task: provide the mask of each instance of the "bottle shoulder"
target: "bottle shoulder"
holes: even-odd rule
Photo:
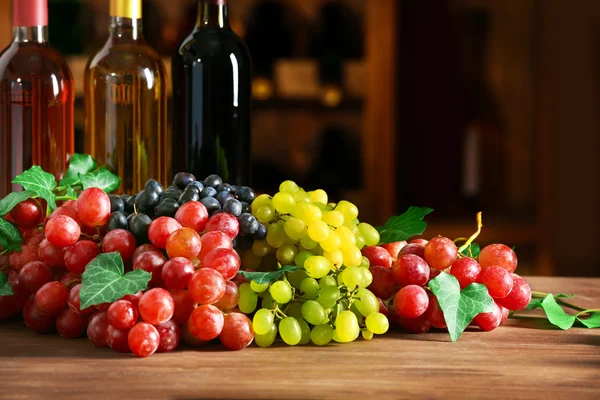
[[[164,74],[165,72],[165,67],[162,59],[152,47],[144,43],[120,43],[116,44],[108,42],[88,60],[86,68],[86,73],[109,73],[112,71],[147,71]]]
[[[250,59],[249,51],[244,43],[241,39],[233,30],[228,29],[200,28],[194,30],[183,42],[178,50],[178,55],[183,57],[196,59],[208,56],[215,57],[224,56],[228,58],[233,55],[240,60],[246,59]]]
[[[47,76],[53,79],[71,81],[73,80],[72,74],[66,61],[60,52],[48,43],[41,44],[33,43],[26,44],[13,42],[10,46],[5,49],[0,55],[0,80],[15,80],[18,78],[26,79],[28,77],[40,77]]]

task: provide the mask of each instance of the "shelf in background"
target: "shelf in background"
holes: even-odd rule
[[[336,106],[330,106],[324,105],[319,99],[304,99],[282,98],[272,98],[268,100],[253,100],[252,105],[252,109],[256,111],[267,110],[285,111],[290,110],[298,110],[318,112],[361,112],[363,108],[363,100],[358,98],[345,98]]]

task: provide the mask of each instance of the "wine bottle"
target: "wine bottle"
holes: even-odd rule
[[[0,55],[0,199],[12,191],[19,190],[20,185],[11,185],[12,178],[34,165],[39,165],[45,170],[55,175],[55,179],[61,179],[65,173],[68,159],[73,152],[74,144],[74,85],[72,75],[63,57],[48,41],[48,15],[47,0],[15,0],[13,4],[13,41]]]
[[[107,164],[122,180],[120,190],[125,193],[137,193],[148,179],[153,178],[165,184],[170,173],[169,144],[167,136],[167,90],[165,69],[160,57],[145,41],[142,31],[141,0],[110,0],[109,37],[104,46],[90,58],[86,67],[84,80],[85,106],[85,151],[93,156],[99,164]]]
[[[199,0],[198,17],[197,23],[191,34],[184,40],[173,59],[173,97],[174,101],[172,158],[174,171],[189,171],[200,179],[210,174],[216,173],[229,183],[250,185],[250,114],[251,92],[251,61],[247,48],[237,34],[229,26],[227,0]]]

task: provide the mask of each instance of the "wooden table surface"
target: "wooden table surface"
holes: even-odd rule
[[[87,339],[68,340],[55,336],[38,336],[16,323],[0,325],[0,399],[43,398],[77,399],[140,398],[200,399],[207,398],[276,398],[295,399],[318,398],[408,398],[412,399],[465,398],[600,399],[600,330],[578,328],[562,331],[532,317],[527,320],[509,319],[506,324],[492,332],[480,332],[470,328],[455,344],[449,341],[447,333],[436,332],[419,335],[393,333],[367,341],[362,340],[349,344],[334,344],[324,347],[308,346],[296,347],[278,346],[267,349],[253,347],[237,352],[216,349],[185,350],[167,354],[157,354],[145,359],[118,354],[109,349],[95,349]],[[576,303],[584,307],[600,307],[600,279],[568,278],[527,278],[535,291],[576,293]]]

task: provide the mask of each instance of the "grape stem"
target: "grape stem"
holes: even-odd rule
[[[559,298],[554,298],[557,303],[561,305],[572,309],[578,311],[582,312],[587,311],[586,309],[569,303]],[[547,297],[550,293],[547,293],[532,291],[532,298],[543,298]]]
[[[580,312],[575,316],[579,317],[581,315],[595,313],[599,313],[600,311],[600,309],[587,309],[589,310],[584,310]]]
[[[69,196],[65,195],[66,196],[56,196],[55,200],[57,201],[70,200],[77,200],[77,198],[73,196]]]
[[[4,251],[0,252],[0,255],[2,255],[8,252],[8,250],[2,250]]]
[[[460,254],[471,245],[472,242],[478,237],[481,232],[482,226],[482,212],[478,212],[476,216],[477,224],[477,231],[458,249],[458,253]]]

